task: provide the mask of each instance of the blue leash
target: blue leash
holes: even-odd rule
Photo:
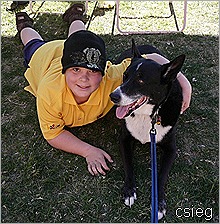
[[[156,146],[156,129],[154,128],[154,124],[156,123],[153,118],[152,123],[152,127],[150,131],[151,147],[151,179],[152,183],[151,190],[151,223],[158,223],[158,196],[157,177],[157,165]]]

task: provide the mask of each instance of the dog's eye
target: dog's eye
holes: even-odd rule
[[[138,72],[136,78],[137,76],[137,82],[142,85],[144,84],[144,82],[142,78],[142,73],[139,72],[139,74]]]
[[[144,81],[142,79],[138,79],[138,83],[142,85],[144,84]]]

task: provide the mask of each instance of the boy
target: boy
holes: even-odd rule
[[[109,170],[106,161],[113,162],[110,156],[101,149],[93,146],[81,140],[68,131],[64,129],[65,126],[70,127],[81,126],[93,122],[99,118],[103,117],[112,108],[113,104],[110,100],[109,95],[122,81],[123,74],[132,59],[127,59],[118,65],[113,65],[109,62],[106,62],[105,45],[104,41],[98,36],[91,32],[85,30],[85,17],[84,15],[85,9],[84,5],[80,3],[75,3],[63,14],[63,19],[70,24],[68,36],[67,40],[57,40],[46,43],[42,38],[39,33],[34,30],[32,26],[33,20],[24,12],[16,13],[16,24],[21,40],[24,45],[24,56],[27,69],[25,76],[30,85],[24,88],[36,97],[38,118],[43,136],[51,146],[64,151],[82,156],[86,159],[88,170],[92,175],[100,174],[105,175],[107,170]],[[183,90],[183,103],[182,112],[189,107],[191,95],[191,86],[188,81],[181,72],[178,77]],[[150,54],[146,56],[162,64],[167,63],[167,59],[157,54]]]

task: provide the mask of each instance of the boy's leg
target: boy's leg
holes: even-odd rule
[[[28,27],[23,29],[22,29],[20,33],[20,37],[22,42],[25,47],[27,43],[34,39],[36,39],[43,40],[43,39],[38,32],[33,29],[33,28]]]
[[[43,40],[43,39],[38,32],[33,29],[33,21],[28,15],[26,12],[20,12],[16,13],[16,24],[18,32],[20,36],[22,42],[25,47],[27,43],[34,39],[36,39]]]
[[[85,5],[82,3],[76,3],[71,6],[71,7],[67,9],[63,15],[63,20],[67,22],[68,22],[69,26],[68,34],[68,38],[72,33],[82,30],[85,30],[86,16],[84,15],[85,11]]]
[[[45,42],[41,36],[33,27],[33,21],[28,15],[26,12],[20,12],[16,13],[16,26],[21,40],[24,46],[23,53],[24,51],[24,65],[27,69],[29,67],[28,65],[35,51],[44,44],[45,44]]]
[[[79,20],[76,20],[74,21],[70,24],[68,33],[68,37],[73,33],[81,30],[85,30],[85,26],[84,22],[83,22]]]

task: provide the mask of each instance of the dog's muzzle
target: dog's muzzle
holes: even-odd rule
[[[121,99],[121,95],[119,91],[115,91],[111,93],[110,96],[112,102],[117,105],[120,103]]]

